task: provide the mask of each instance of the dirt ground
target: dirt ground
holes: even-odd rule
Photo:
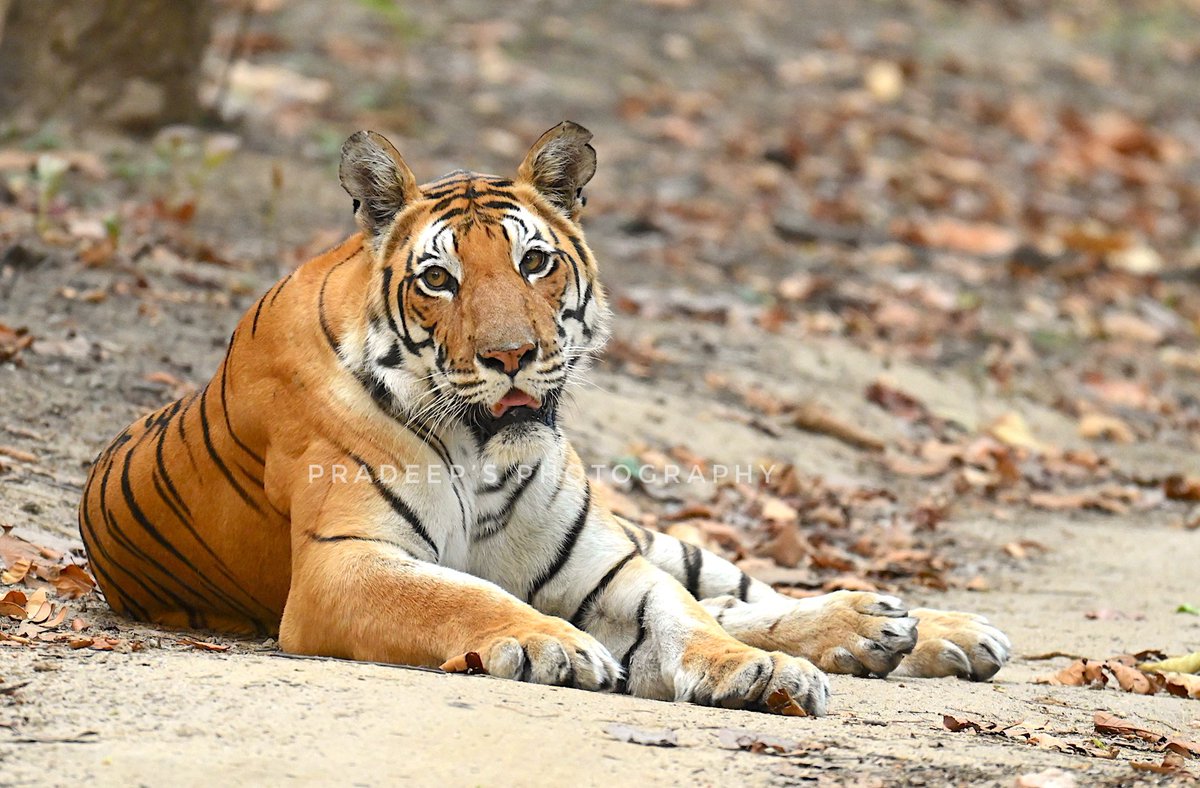
[[[539,132],[567,116],[594,130],[601,168],[589,191],[588,235],[618,308],[612,353],[574,394],[565,421],[584,459],[603,464],[674,449],[727,464],[778,462],[836,491],[888,491],[887,517],[864,525],[849,502],[849,524],[827,530],[802,510],[798,533],[819,535],[780,579],[801,593],[866,581],[916,604],[982,612],[1010,635],[1017,656],[992,682],[833,678],[832,714],[822,719],[778,718],[370,664],[285,658],[268,642],[199,635],[221,653],[112,616],[95,593],[70,603],[70,612],[121,643],[112,651],[0,639],[0,785],[394,783],[1012,785],[1018,776],[1059,768],[1085,786],[1176,780],[1129,766],[1163,758],[1151,743],[1106,739],[1114,759],[1081,754],[1100,710],[1182,739],[1200,740],[1200,705],[1194,699],[1035,683],[1072,661],[1154,649],[1176,655],[1200,649],[1200,617],[1175,612],[1179,604],[1200,604],[1199,514],[1186,485],[1200,476],[1200,257],[1194,81],[1200,66],[1195,10],[1186,4],[834,3],[655,1],[514,4],[484,20],[479,2],[341,4],[335,19],[315,0],[264,0],[245,32],[231,3],[222,14],[209,69],[215,86],[233,39],[257,68],[233,75],[226,96],[238,147],[227,160],[192,148],[229,144],[209,129],[154,143],[43,129],[0,142],[0,227],[0,327],[26,328],[34,340],[0,363],[0,494],[0,520],[15,535],[81,560],[74,511],[90,459],[127,422],[211,374],[240,315],[277,277],[350,230],[349,203],[336,181],[336,145],[363,125],[385,130],[423,177],[461,165],[507,174]],[[1076,746],[1073,752],[944,727],[945,715],[1004,725],[1021,722]],[[877,452],[790,422],[791,404],[808,403],[887,446]],[[778,532],[729,514],[745,545],[726,552],[761,569],[778,558]],[[86,158],[38,211],[40,182],[27,166],[38,153]],[[785,755],[729,748],[727,728],[791,740]],[[617,739],[610,724],[676,731],[677,747],[646,746]],[[670,520],[660,490],[631,489],[629,505]],[[1146,139],[1098,150],[1117,115]],[[965,447],[952,465],[927,470],[929,441]],[[882,379],[917,405],[887,407],[865,393]],[[917,571],[880,546],[889,539],[924,556]],[[846,569],[821,564],[823,539],[849,555]],[[1097,412],[1121,425],[1093,435],[1082,427]],[[853,553],[850,532],[873,540],[875,553]],[[962,220],[952,233],[936,221],[942,214]]]

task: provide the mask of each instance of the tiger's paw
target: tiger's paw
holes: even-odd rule
[[[894,675],[927,678],[952,676],[977,681],[985,681],[993,677],[1009,659],[1011,654],[1011,643],[1006,635],[982,616],[968,613],[922,609],[908,611],[918,622],[919,637],[915,648],[901,663]]]
[[[688,647],[675,679],[675,699],[704,705],[780,712],[777,693],[782,691],[808,715],[817,716],[825,714],[830,694],[828,678],[809,661],[777,652],[768,652],[723,639],[693,644]]]
[[[534,683],[602,691],[613,691],[621,677],[621,667],[605,646],[591,636],[565,622],[549,619],[545,626],[493,638],[477,650],[486,672],[499,677]]]
[[[704,604],[727,631],[741,641],[760,648],[779,651],[808,659],[825,672],[861,676],[885,676],[894,671],[917,644],[917,618],[911,617],[898,598],[869,592],[838,591],[822,596],[799,600],[782,597],[762,602],[744,603],[729,597],[708,601]]]

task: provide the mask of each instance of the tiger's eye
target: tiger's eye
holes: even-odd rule
[[[433,266],[422,273],[421,278],[424,285],[432,290],[443,290],[450,288],[452,281],[451,276],[447,270],[438,266]]]
[[[551,257],[544,251],[536,249],[531,249],[524,254],[520,266],[522,273],[527,276],[532,276],[544,272],[548,265]]]

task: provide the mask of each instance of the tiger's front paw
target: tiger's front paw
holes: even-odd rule
[[[548,617],[537,626],[517,630],[490,639],[477,649],[486,671],[491,675],[534,683],[603,691],[613,690],[621,677],[621,667],[605,646],[590,635],[563,621]]]
[[[798,600],[783,597],[747,604],[728,597],[704,602],[706,606],[728,632],[741,641],[760,648],[780,651],[808,659],[823,671],[838,674],[885,676],[894,670],[917,643],[917,622],[896,597],[866,592],[837,591],[822,596]]]
[[[894,675],[928,678],[951,676],[978,681],[985,681],[993,677],[1011,656],[1011,643],[1005,634],[982,616],[968,613],[922,609],[915,609],[909,612],[918,622],[919,637],[915,649],[901,663]]]
[[[769,702],[781,689],[809,715],[820,716],[826,712],[830,693],[827,677],[809,661],[777,652],[768,652],[722,638],[692,644],[687,649],[675,680],[675,699],[704,705],[761,710],[774,710]]]

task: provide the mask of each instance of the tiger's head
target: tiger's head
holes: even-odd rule
[[[565,121],[541,136],[529,151],[513,180],[459,170],[420,186],[396,149],[382,136],[369,130],[353,134],[343,146],[339,180],[353,199],[356,220],[377,266],[360,372],[376,391],[385,389],[392,404],[407,419],[429,425],[465,424],[482,444],[507,444],[514,449],[553,432],[557,410],[565,389],[607,337],[610,312],[579,223],[583,203],[582,190],[595,171],[596,157],[590,131]]]

